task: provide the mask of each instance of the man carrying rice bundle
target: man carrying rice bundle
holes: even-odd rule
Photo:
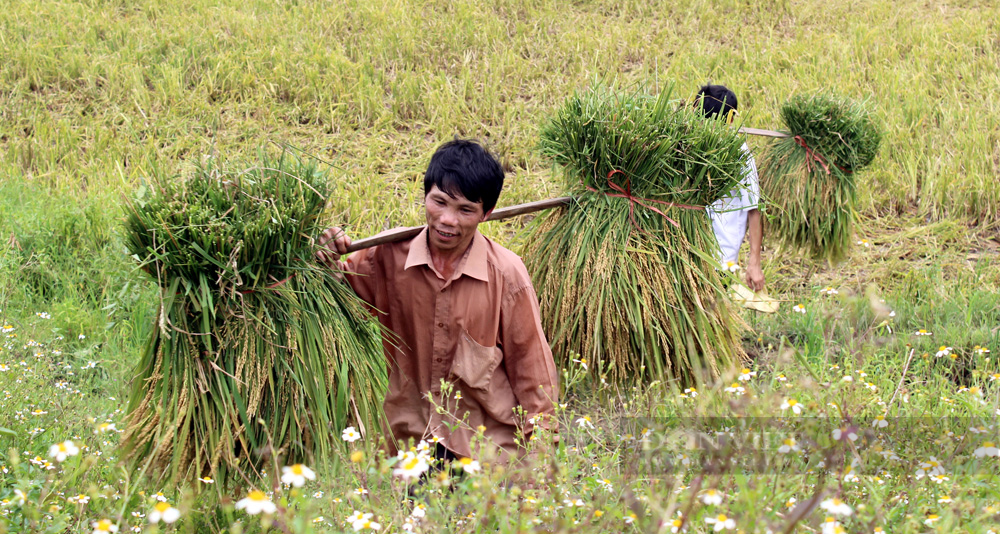
[[[761,262],[762,238],[762,220],[759,208],[760,189],[756,164],[747,144],[743,143],[742,149],[748,155],[742,182],[726,196],[713,203],[706,211],[711,219],[720,249],[720,261],[724,269],[734,270],[738,264],[739,251],[745,236],[749,233],[749,252],[745,278],[748,285],[755,293],[763,290],[765,283]],[[701,87],[696,98],[695,107],[703,112],[706,117],[719,119],[731,124],[739,108],[736,94],[724,85],[706,85]]]
[[[556,367],[541,324],[537,297],[521,258],[483,236],[476,227],[491,214],[503,186],[504,172],[495,158],[474,141],[456,140],[442,145],[432,157],[424,178],[426,228],[413,239],[366,248],[339,262],[339,255],[347,253],[351,241],[339,227],[323,231],[317,258],[329,267],[347,272],[347,280],[359,297],[375,309],[382,324],[398,336],[398,341],[383,344],[389,365],[389,388],[383,405],[391,434],[388,444],[389,452],[411,440],[435,439],[437,458],[473,457],[472,438],[479,429],[500,451],[502,460],[517,452],[516,434],[529,438],[535,424],[554,430],[553,405],[558,393]],[[514,412],[523,407],[523,417]]]

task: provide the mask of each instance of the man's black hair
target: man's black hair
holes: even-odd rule
[[[700,88],[697,98],[701,101],[701,109],[705,116],[711,118],[728,119],[730,110],[738,110],[738,102],[735,93],[723,85],[705,85]]]
[[[442,191],[452,196],[459,193],[471,202],[482,202],[484,214],[495,207],[503,185],[504,171],[498,160],[476,141],[455,139],[440,146],[432,156],[424,178],[425,197],[435,184]]]

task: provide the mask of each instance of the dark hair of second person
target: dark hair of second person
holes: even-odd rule
[[[735,93],[724,85],[705,85],[700,88],[696,99],[701,103],[700,108],[706,117],[711,118],[720,118],[728,120],[731,111],[735,112],[738,108],[738,102]]]

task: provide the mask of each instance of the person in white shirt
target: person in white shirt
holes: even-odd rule
[[[720,199],[707,208],[720,249],[720,261],[724,269],[733,270],[738,264],[739,251],[745,236],[749,233],[749,251],[745,275],[747,285],[755,292],[763,290],[765,282],[761,262],[762,239],[763,235],[761,214],[759,210],[760,192],[756,163],[745,142],[742,148],[747,154],[747,162],[741,183],[725,197]],[[707,117],[720,119],[732,123],[738,108],[738,103],[735,93],[723,85],[705,85],[699,89],[696,105]]]

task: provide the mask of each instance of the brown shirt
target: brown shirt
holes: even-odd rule
[[[558,394],[557,374],[549,346],[541,327],[537,298],[524,265],[518,256],[477,233],[450,279],[445,280],[432,265],[426,229],[411,240],[379,246],[357,252],[344,261],[346,270],[357,274],[346,278],[359,296],[376,310],[381,323],[399,338],[384,343],[389,365],[389,388],[383,405],[393,437],[400,441],[439,438],[442,444],[459,456],[474,457],[469,442],[480,426],[485,427],[484,435],[507,453],[516,453],[515,434],[519,427],[528,438],[535,426],[530,420],[556,431],[552,410]],[[450,392],[442,389],[442,379],[453,385]],[[517,406],[523,407],[523,416],[514,413]]]

